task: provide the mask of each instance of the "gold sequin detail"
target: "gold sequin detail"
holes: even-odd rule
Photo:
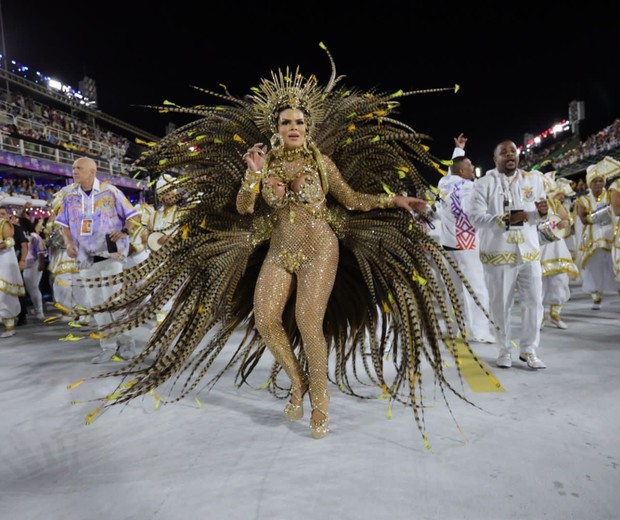
[[[279,255],[280,260],[285,269],[290,273],[295,273],[306,258],[301,250],[294,252],[287,250],[282,250]]]

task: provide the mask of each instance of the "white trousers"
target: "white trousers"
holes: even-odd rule
[[[569,277],[567,273],[559,273],[551,275],[544,276],[542,281],[543,293],[543,305],[563,305],[570,297],[570,292]]]
[[[27,265],[23,272],[23,277],[25,288],[32,302],[36,314],[43,314],[43,301],[42,294],[39,287],[43,272],[38,270],[38,266],[36,263],[33,265]]]
[[[582,290],[587,293],[597,292],[606,293],[616,291],[620,288],[620,283],[617,282],[614,277],[612,257],[610,251],[598,248],[595,251],[582,269]]]
[[[540,339],[540,327],[542,322],[544,310],[542,302],[542,269],[539,261],[505,265],[492,265],[484,264],[484,271],[489,295],[491,316],[500,329],[497,337],[500,353],[510,353],[513,347],[511,336],[511,315],[515,297],[515,290],[518,294],[521,310],[521,332],[519,346],[521,353],[534,352],[539,345]]]
[[[88,268],[80,270],[80,279],[104,277],[120,274],[123,270],[123,264],[116,260],[108,259],[93,264]],[[103,303],[117,291],[121,288],[121,284],[105,286],[96,282],[89,284],[93,287],[84,286],[88,307],[92,307]],[[126,335],[111,335],[100,339],[100,345],[103,350],[116,350],[119,345],[132,341],[130,337]],[[108,312],[96,313],[94,317],[99,329],[114,322],[114,317],[112,313]],[[82,280],[78,280],[79,285]]]
[[[447,251],[456,262],[476,294],[484,309],[489,310],[489,297],[485,279],[483,265],[480,259],[478,250],[462,250],[458,251]],[[489,321],[480,307],[478,306],[469,292],[463,285],[454,272],[450,269],[453,281],[454,282],[463,307],[467,328],[469,333],[472,338],[488,338],[496,336]]]
[[[77,281],[80,275],[77,273],[70,272],[55,275],[54,278],[52,288],[55,302],[60,303],[64,308],[73,309],[76,305],[84,307],[88,307],[89,303],[87,299],[85,289]]]

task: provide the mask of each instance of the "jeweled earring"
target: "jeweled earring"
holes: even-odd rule
[[[306,135],[305,140],[304,138],[303,148],[305,152],[309,152],[313,144],[314,144],[312,139],[310,135]]]
[[[270,141],[270,145],[271,143],[272,148],[280,148],[282,147],[284,143],[282,137],[279,133],[275,133],[271,136]]]

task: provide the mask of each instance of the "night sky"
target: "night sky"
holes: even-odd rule
[[[582,139],[612,123],[620,114],[620,89],[614,80],[619,56],[614,16],[596,2],[586,2],[572,12],[568,3],[557,9],[544,7],[529,11],[516,3],[478,2],[450,9],[445,2],[381,1],[368,8],[357,2],[260,2],[244,5],[240,2],[173,2],[158,8],[151,2],[101,2],[87,5],[82,2],[45,3],[1,0],[5,49],[8,57],[77,88],[85,74],[96,81],[99,109],[161,137],[169,117],[138,105],[159,105],[166,99],[179,104],[217,104],[218,100],[192,89],[192,85],[219,92],[223,83],[234,95],[243,96],[273,69],[300,66],[304,75],[315,73],[323,84],[329,80],[330,62],[318,43],[323,42],[331,52],[344,85],[376,89],[383,92],[459,86],[461,91],[409,96],[401,100],[400,117],[420,133],[431,135],[431,151],[437,156],[450,158],[454,137],[463,132],[469,139],[466,152],[483,171],[492,167],[492,150],[498,141],[507,137],[522,145],[524,132],[539,133],[561,119],[568,119],[568,104],[574,100],[584,101],[586,118],[580,125]]]

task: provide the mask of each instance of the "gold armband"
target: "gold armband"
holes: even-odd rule
[[[396,195],[395,193],[392,193],[388,194],[379,194],[378,197],[378,204],[379,208],[383,209],[388,208],[393,208],[395,205],[394,200]]]
[[[253,192],[258,193],[260,190],[260,182],[263,177],[262,171],[253,171],[248,169],[245,174],[244,178],[241,185],[241,189],[245,191]]]

